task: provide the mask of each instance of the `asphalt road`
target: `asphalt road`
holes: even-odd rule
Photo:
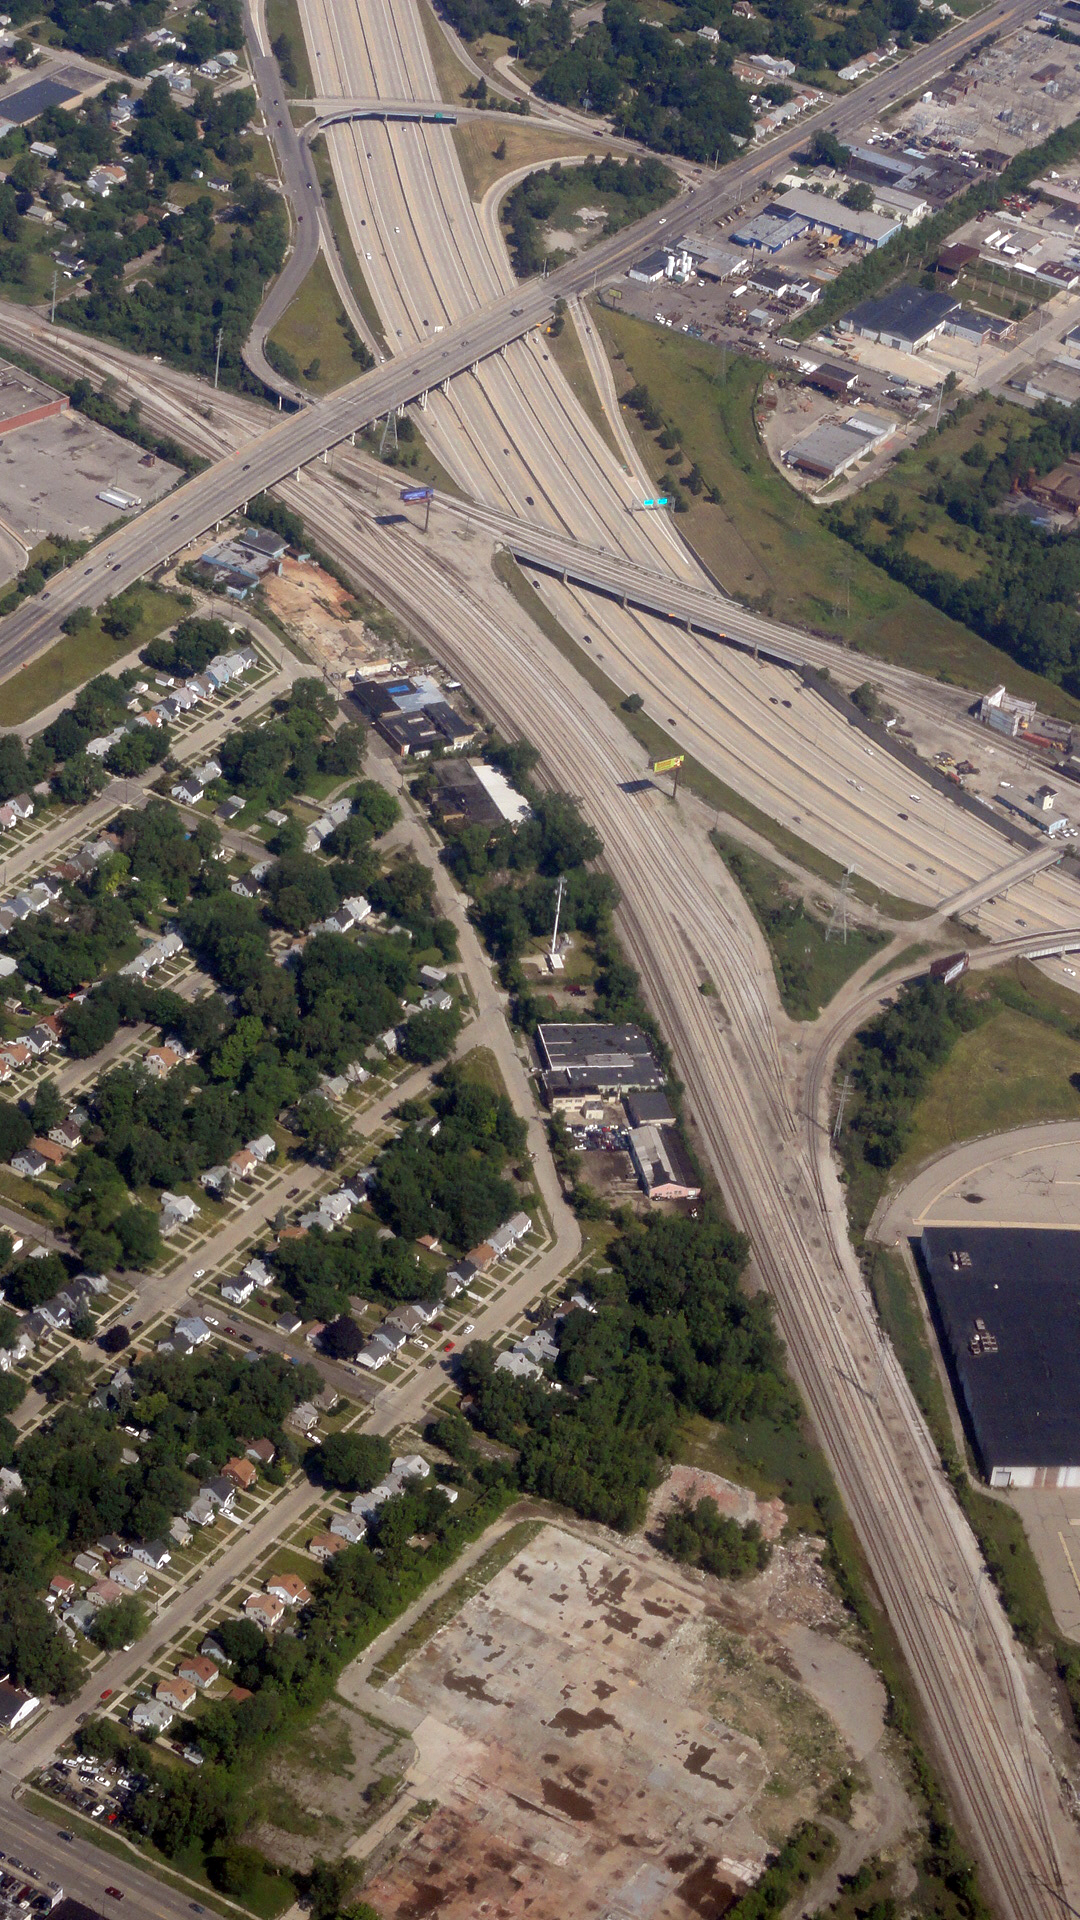
[[[670,223],[674,230],[689,215],[697,224],[715,217],[754,190],[788,154],[804,144],[809,120],[716,174],[689,196],[606,241],[547,277],[493,295],[482,309],[378,367],[336,393],[284,420],[241,454],[227,456],[114,534],[106,549],[97,548],[6,619],[0,632],[0,678],[21,666],[57,636],[63,618],[77,606],[100,604],[243,503],[252,493],[271,486],[359,428],[476,365],[547,318],[555,298],[580,292],[600,278],[620,271]],[[994,5],[832,106],[828,123],[842,135],[885,106],[900,91],[912,91],[938,73],[987,32],[1016,23],[1035,10],[1035,0],[1000,0]],[[304,207],[318,196],[297,171],[293,188]],[[300,142],[288,168],[301,165]]]
[[[70,1843],[59,1840],[58,1833],[67,1829],[63,1810],[58,1807],[55,1820],[40,1818],[6,1793],[0,1800],[0,1844],[6,1853],[15,1855],[45,1883],[55,1879],[68,1895],[85,1903],[106,1920],[135,1912],[146,1920],[191,1920],[192,1898],[176,1891],[144,1872],[133,1855],[130,1862],[105,1853],[80,1836]],[[126,1896],[123,1904],[105,1895],[107,1885],[118,1885]],[[10,1792],[10,1780],[3,1782]]]
[[[262,17],[255,18],[259,0],[244,0],[243,21],[250,66],[263,116],[273,146],[292,225],[291,248],[285,264],[268,291],[242,351],[247,366],[272,390],[301,402],[307,397],[292,382],[284,381],[266,359],[265,341],[296,295],[314,264],[321,246],[321,192],[309,147],[299,139],[289,111],[288,96],[277,60],[270,50]]]

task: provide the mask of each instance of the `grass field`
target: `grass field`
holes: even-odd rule
[[[765,613],[837,637],[857,649],[976,689],[1006,680],[1011,690],[1071,716],[1080,709],[1042,676],[1026,672],[1008,656],[912,594],[823,527],[811,502],[794,494],[758,443],[753,407],[762,374],[757,362],[725,356],[720,348],[594,304],[596,322],[614,359],[617,386],[645,385],[665,419],[680,426],[685,454],[700,466],[707,486],[720,489],[719,507],[700,496],[680,520],[681,529],[724,589]],[[627,419],[654,478],[671,478],[654,435],[645,434],[633,414]],[[886,482],[895,491],[908,484],[909,468],[903,464]],[[966,422],[957,431],[956,454],[964,449]],[[943,449],[937,440],[910,465]]]
[[[304,36],[296,0],[266,0],[266,26],[271,44],[283,34],[289,43],[296,73],[296,84],[289,89],[292,95],[307,98],[313,97],[315,91]]]
[[[453,127],[453,138],[470,196],[474,202],[480,202],[488,190],[496,181],[522,167],[539,166],[560,158],[607,150],[602,141],[591,144],[584,140],[547,132],[509,114],[505,119],[469,121]],[[496,151],[501,145],[505,150],[501,157],[496,158]]]
[[[580,405],[624,470],[626,463],[615,434],[606,414],[586,360],[582,342],[576,327],[568,316],[560,334],[548,337],[548,348]]]
[[[587,652],[562,628],[510,555],[499,551],[493,559],[493,571],[511,590],[521,607],[606,703],[653,760],[684,752],[678,740],[643,712],[629,712],[623,705],[626,690],[615,685]],[[813,876],[838,884],[844,872],[840,863],[792,833],[731,788],[690,755],[685,755],[680,777],[683,784],[709,806],[756,831],[778,851]],[[924,918],[927,908],[882,892],[857,876],[852,887],[860,899],[896,919]]]
[[[435,17],[428,0],[419,0],[419,13],[437,82],[439,98],[449,105],[459,104],[464,100],[465,90],[473,84],[473,76],[457,56]]]
[[[957,1142],[1043,1120],[1080,1119],[1080,1092],[1070,1076],[1080,1076],[1080,1042],[1020,1011],[1003,1006],[975,1030],[962,1036],[916,1111],[916,1125],[909,1144],[892,1173],[893,1182],[900,1185],[921,1161]]]
[[[181,617],[183,609],[176,596],[141,583],[131,590],[141,602],[141,616],[134,632],[119,642],[104,633],[98,616],[77,635],[61,638],[41,656],[5,681],[0,689],[0,698],[5,726],[12,727],[31,719],[34,715],[126,655],[146,645],[151,638]]]
[[[813,1020],[851,975],[887,942],[888,935],[858,928],[850,929],[846,939],[826,940],[828,922],[808,909],[782,871],[769,861],[715,831],[709,837],[734,876],[750,904],[768,943],[781,999],[786,1011],[795,1019]]]
[[[303,382],[314,394],[323,395],[359,376],[361,368],[353,357],[339,318],[344,312],[325,258],[320,254],[293,301],[273,330],[270,339],[291,354],[300,369]],[[317,361],[319,370],[311,377],[306,370]]]

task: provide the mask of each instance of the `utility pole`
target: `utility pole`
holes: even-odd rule
[[[553,961],[557,951],[557,941],[560,913],[566,886],[565,876],[559,875],[556,887],[555,914],[550,951],[550,956]]]
[[[51,304],[50,323],[55,324],[55,318],[58,269],[54,267],[52,283],[52,295]]]
[[[219,374],[221,353],[223,337],[223,328],[219,326],[216,338],[216,350],[214,384],[214,389],[217,390],[219,382]]]

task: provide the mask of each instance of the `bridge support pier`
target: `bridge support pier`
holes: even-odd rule
[[[443,391],[444,395],[448,395],[450,383],[448,375],[443,381],[441,390]]]
[[[428,391],[426,388],[421,395],[419,400],[419,404],[422,411],[427,412],[428,395]]]
[[[479,363],[478,361],[474,361],[471,366],[471,370],[474,375],[478,375],[478,367]]]
[[[505,360],[507,353],[507,345],[505,341],[499,349],[501,357]]]

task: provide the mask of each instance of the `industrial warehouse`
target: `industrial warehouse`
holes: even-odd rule
[[[925,1227],[920,1245],[931,1308],[957,1396],[987,1482],[997,1488],[1080,1487],[1080,1230],[964,1227]]]

